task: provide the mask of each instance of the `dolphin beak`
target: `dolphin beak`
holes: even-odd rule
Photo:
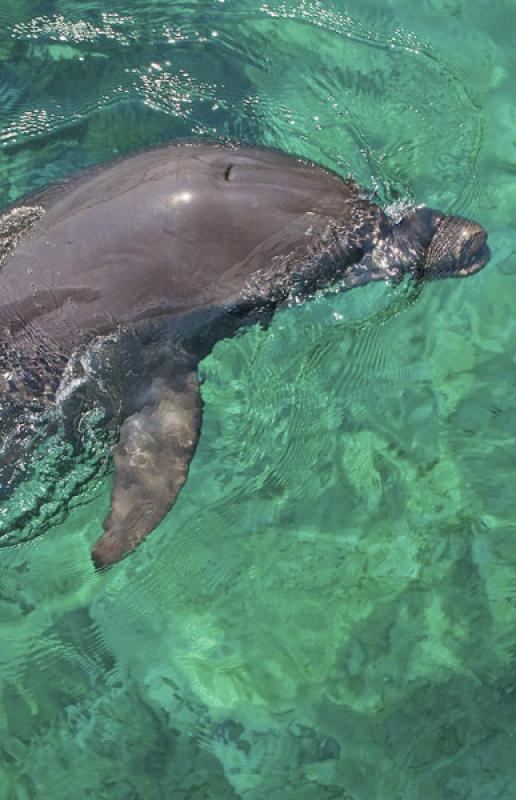
[[[464,277],[474,274],[484,267],[489,260],[491,255],[489,247],[486,243],[487,233],[481,225],[462,217],[456,216],[446,216],[439,222],[427,253],[425,273],[425,278]]]
[[[491,255],[491,251],[486,242],[488,236],[483,229],[481,229],[482,235],[477,237],[470,245],[466,263],[460,268],[456,270],[453,274],[459,277],[465,277],[473,274],[481,270],[487,263],[490,259]]]

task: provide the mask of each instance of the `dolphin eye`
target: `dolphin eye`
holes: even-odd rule
[[[230,181],[230,174],[233,168],[233,166],[234,165],[230,164],[225,168],[224,173],[224,180],[228,182]]]

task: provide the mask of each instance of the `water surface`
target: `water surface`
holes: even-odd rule
[[[420,202],[477,219],[488,229],[493,257],[487,269],[472,278],[430,284],[418,296],[381,285],[287,309],[268,327],[220,344],[203,364],[204,429],[188,481],[173,511],[139,551],[105,575],[95,575],[88,555],[108,507],[110,477],[99,442],[56,488],[52,483],[52,460],[61,457],[53,442],[35,481],[21,488],[18,502],[30,508],[38,492],[46,497],[20,544],[0,548],[0,799],[233,800],[512,800],[515,795],[516,509],[515,474],[516,213],[514,111],[516,5],[510,0],[458,0],[315,2],[112,0],[0,0],[0,206],[79,168],[183,135],[243,140],[310,157],[372,188],[386,206]]]

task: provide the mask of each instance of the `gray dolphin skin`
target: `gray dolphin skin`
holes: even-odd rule
[[[97,380],[91,390],[105,407],[106,420],[116,412],[121,423],[119,439],[113,450],[114,472],[110,510],[92,554],[97,569],[116,563],[138,545],[171,509],[186,478],[200,433],[202,402],[195,368],[218,341],[255,322],[269,319],[275,309],[296,296],[308,296],[333,284],[345,290],[377,280],[399,281],[407,273],[417,280],[472,275],[490,260],[484,228],[468,220],[420,206],[394,222],[354,184],[320,167],[274,151],[209,143],[181,142],[121,159],[49,188],[5,211],[0,220],[0,477],[5,497],[12,489],[11,477],[25,452],[17,437],[21,413],[62,414],[66,436],[77,437],[77,420],[88,393],[88,364],[96,364]]]

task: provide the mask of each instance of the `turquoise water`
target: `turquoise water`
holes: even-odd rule
[[[516,491],[515,363],[516,359],[515,6],[513,0],[383,0],[349,3],[235,0],[209,2],[0,0],[0,206],[79,168],[177,136],[193,135],[246,140],[310,157],[375,189],[384,204],[420,202],[477,219],[488,229],[493,258],[486,270],[467,280],[429,284],[418,296],[379,285],[285,310],[269,327],[220,344],[203,364],[204,430],[187,483],[174,509],[141,549],[106,574],[94,574],[89,555],[109,503],[109,469],[94,470],[80,493],[88,462],[71,467],[67,485],[40,485],[50,499],[22,544],[0,548],[0,800],[159,800],[171,798],[194,800],[512,800],[516,795]],[[30,505],[34,484],[21,488],[20,502]]]

